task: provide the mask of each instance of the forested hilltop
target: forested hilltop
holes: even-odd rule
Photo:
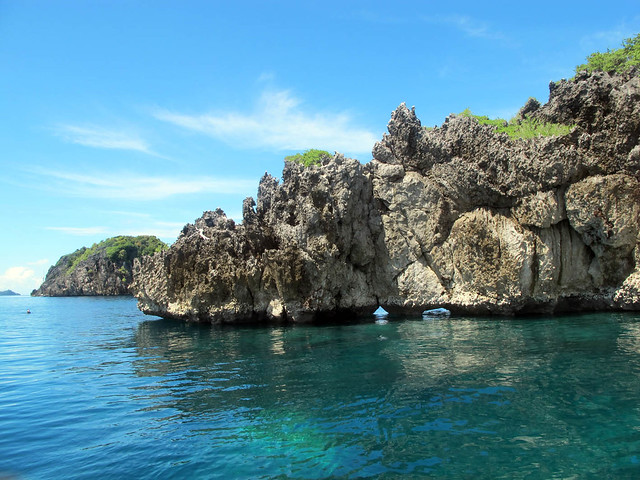
[[[590,72],[599,71],[610,73],[624,73],[635,67],[640,67],[640,33],[635,36],[624,40],[621,48],[613,50],[608,50],[604,53],[596,52],[587,57],[587,63],[576,66],[576,72],[586,71]]]
[[[70,254],[62,256],[55,265],[50,268],[42,285],[32,292],[32,296],[67,296],[90,295],[131,295],[130,286],[132,282],[132,270],[134,259],[162,251],[169,247],[155,236],[117,236],[102,241],[89,247],[83,247]]]

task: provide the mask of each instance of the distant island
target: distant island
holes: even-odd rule
[[[11,290],[3,290],[5,291],[0,291],[0,296],[20,296],[20,294],[15,292]]]
[[[130,288],[132,281],[132,270],[134,261],[141,257],[165,250],[169,247],[155,236],[117,236],[102,241],[89,247],[83,247],[70,254],[62,256],[55,265],[50,268],[42,285],[31,293],[32,296],[98,296],[131,295]]]

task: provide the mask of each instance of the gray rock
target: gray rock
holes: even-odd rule
[[[136,262],[134,288],[143,312],[169,317],[216,323],[246,321],[309,321],[338,316],[371,314],[379,305],[389,312],[417,314],[439,306],[455,313],[510,314],[588,309],[640,309],[639,187],[640,83],[635,72],[626,75],[580,74],[573,80],[554,84],[547,105],[526,104],[526,114],[541,121],[559,122],[575,126],[568,135],[524,140],[511,138],[471,118],[451,115],[440,128],[424,129],[413,110],[401,104],[392,115],[387,133],[373,148],[374,159],[365,165],[338,154],[321,165],[306,168],[286,162],[281,182],[267,174],[260,183],[256,202],[250,198],[243,203],[243,224],[236,225],[220,211],[207,212],[184,232],[170,250]]]
[[[106,296],[131,295],[130,288],[132,281],[132,275],[131,266],[121,270],[122,265],[117,264],[102,255],[92,255],[78,265],[72,272],[68,273],[66,262],[59,262],[50,268],[42,285],[31,293],[32,296]]]

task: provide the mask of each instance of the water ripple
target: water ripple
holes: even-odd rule
[[[640,386],[640,317],[636,315],[589,315],[508,321],[452,317],[424,322],[421,318],[324,327],[214,328],[146,318],[137,312],[132,299],[24,299],[1,300],[0,317],[0,471],[31,478],[389,478],[426,476],[444,478],[639,478],[640,472],[640,410],[636,401]],[[23,313],[26,300],[34,313],[26,319]]]

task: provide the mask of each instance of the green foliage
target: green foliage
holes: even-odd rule
[[[589,72],[598,71],[622,73],[635,66],[640,66],[640,33],[633,38],[625,39],[622,44],[622,48],[614,50],[608,50],[604,53],[596,52],[587,57],[587,63],[576,67],[576,73],[585,70]]]
[[[136,258],[146,255],[150,255],[168,248],[166,244],[154,236],[148,236],[119,236],[110,238],[93,245],[89,248],[83,247],[68,255],[63,256],[55,266],[64,266],[66,275],[71,273],[75,270],[79,263],[87,259],[92,255],[101,254],[120,266],[118,271],[123,274],[127,271],[123,265],[129,264]]]
[[[503,119],[491,119],[486,116],[482,116],[474,115],[468,108],[459,114],[461,116],[473,118],[481,125],[490,125],[496,128],[497,133],[505,133],[514,139],[521,138],[525,139],[529,138],[566,135],[576,126],[551,123],[544,123],[534,118],[527,117],[521,118],[516,117],[509,122]]]
[[[333,157],[329,152],[323,150],[315,149],[309,149],[302,153],[297,153],[297,154],[285,157],[285,161],[293,162],[301,164],[306,167],[317,165],[321,165],[323,160],[330,159]]]
[[[77,264],[86,259],[90,254],[90,250],[85,247],[83,247],[70,254],[64,256],[57,262],[56,266],[64,266],[65,272],[69,273],[76,269]]]
[[[155,237],[151,236],[140,236],[136,237],[122,236],[118,236],[106,240],[98,244],[100,249],[104,250],[108,258],[115,263],[131,262],[135,258],[146,255],[150,255],[163,250],[167,248],[166,244]]]
[[[481,125],[490,125],[498,127],[502,127],[508,124],[506,120],[498,118],[499,119],[491,119],[486,116],[482,116],[474,115],[468,107],[464,111],[459,114],[460,116],[472,118],[476,119]]]
[[[511,122],[502,127],[497,128],[498,133],[506,133],[512,138],[529,138],[555,136],[560,136],[565,135],[571,132],[575,125],[566,125],[554,123],[544,123],[534,118],[526,117],[515,122]]]

